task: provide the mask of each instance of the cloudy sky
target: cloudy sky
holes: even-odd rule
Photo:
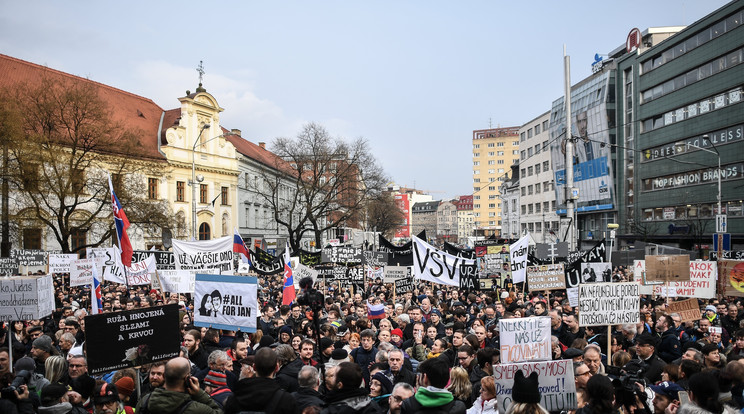
[[[531,1],[213,1],[0,1],[0,53],[81,76],[150,98],[166,110],[180,106],[177,99],[198,85],[198,62],[204,61],[204,85],[224,109],[221,119],[223,127],[241,129],[244,138],[255,142],[296,135],[305,122],[318,122],[335,136],[368,139],[378,160],[395,183],[430,191],[435,199],[472,193],[471,131],[491,127],[518,126],[549,110],[553,101],[563,95],[563,45],[571,56],[573,84],[590,74],[595,53],[605,54],[623,44],[631,28],[688,25],[727,3],[721,0]]]

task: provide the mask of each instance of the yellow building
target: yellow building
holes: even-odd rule
[[[493,235],[500,236],[501,230],[501,201],[499,197],[499,187],[506,177],[511,165],[519,162],[519,127],[508,127],[473,131],[473,211],[476,236],[488,236]]]
[[[218,104],[216,99],[200,86],[195,92],[179,99],[181,107],[177,109],[166,111],[163,120],[163,133],[161,137],[161,148],[172,169],[166,178],[167,198],[172,204],[176,220],[176,238],[206,240],[233,234],[238,224],[237,191],[239,173],[235,147],[226,139],[225,134],[231,133],[220,126],[220,112],[224,111]],[[192,186],[192,173],[196,179],[196,186]]]

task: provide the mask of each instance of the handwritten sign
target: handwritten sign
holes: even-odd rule
[[[384,266],[384,283],[393,283],[397,280],[403,278],[407,278],[412,276],[412,266]]]
[[[7,322],[15,320],[25,320],[40,319],[51,314],[54,308],[54,288],[51,274],[43,276],[36,276],[4,278],[0,278],[0,322]]]
[[[19,264],[16,258],[0,258],[0,275],[5,275],[10,276],[19,274]]]
[[[543,361],[551,359],[551,321],[550,317],[531,317],[527,318],[499,319],[500,349],[501,359],[502,363],[511,363],[533,361]]]
[[[697,298],[693,298],[684,300],[670,303],[667,308],[667,314],[678,313],[680,316],[682,322],[694,321],[698,321],[701,317],[701,313]]]
[[[361,263],[363,260],[363,251],[361,247],[343,246],[332,246],[332,247],[323,249],[321,253],[321,260],[325,263]]]
[[[62,254],[50,253],[48,257],[49,263],[49,273],[69,273],[71,270],[72,261],[77,260],[79,255],[73,254]]]
[[[195,277],[195,272],[191,271],[167,270],[157,271],[158,279],[160,282],[162,288],[165,292],[176,293],[194,293]]]
[[[557,263],[559,264],[554,264],[534,266],[527,266],[527,282],[530,291],[551,290],[566,289],[565,276],[565,272],[563,263]]]
[[[12,249],[10,257],[16,259],[20,266],[37,267],[41,267],[46,266],[47,262],[47,254],[45,251],[34,249]]]
[[[550,412],[555,412],[571,410],[577,408],[576,392],[572,360],[563,360],[510,364],[497,364],[493,366],[494,372],[495,387],[498,407],[498,412],[505,413],[512,402],[512,391],[514,384],[514,375],[520,369],[527,378],[532,372],[538,372],[538,382],[541,398],[540,404]]]
[[[689,267],[690,281],[669,282],[669,290],[674,293],[673,297],[690,297],[708,299],[716,296],[716,289],[717,271],[716,262],[708,261],[689,261]],[[663,288],[664,284],[656,284],[654,285],[642,285],[640,292],[647,295],[655,294],[657,295],[666,296]],[[634,280],[638,282],[642,282],[645,274],[645,260],[636,260],[634,263]]]
[[[689,281],[691,276],[690,273],[690,260],[689,255],[650,255],[645,257],[646,265],[646,279],[650,281],[676,282],[683,281]]]
[[[640,319],[640,285],[634,281],[624,283],[608,283],[580,284],[579,289],[579,326],[604,326],[608,325],[638,323]]]
[[[568,288],[566,289],[569,302],[570,307],[575,307],[579,306],[579,300],[578,298],[579,290],[576,286],[576,288]]]
[[[96,270],[96,259],[79,259],[72,262],[70,273],[70,286],[72,287],[76,286],[91,285],[93,284],[93,274]]]
[[[397,295],[400,295],[408,292],[412,292],[414,290],[413,283],[413,278],[405,277],[407,278],[396,279],[394,283],[395,283],[395,291]]]

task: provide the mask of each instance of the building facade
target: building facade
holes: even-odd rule
[[[463,246],[468,245],[469,238],[474,236],[473,200],[473,195],[464,195],[459,197],[456,203],[457,212],[458,234],[458,243]]]
[[[711,237],[716,231],[716,214],[727,216],[727,227],[724,232],[732,235],[733,249],[744,244],[744,218],[742,206],[744,180],[744,108],[742,102],[744,71],[744,2],[735,1],[704,17],[663,42],[631,51],[617,60],[617,118],[618,122],[617,141],[624,149],[617,153],[618,176],[617,189],[619,232],[622,245],[639,239],[704,252],[712,248]],[[720,178],[721,209],[718,208]]]
[[[458,237],[457,204],[457,199],[452,200],[442,200],[437,208],[437,231],[436,235],[438,240],[442,241],[446,241],[453,244],[457,243]]]
[[[500,235],[502,222],[499,204],[499,186],[505,179],[511,165],[519,162],[519,127],[508,127],[473,131],[472,143],[473,149],[473,211],[476,228],[475,235],[480,236]]]
[[[519,219],[521,234],[530,233],[535,241],[541,243],[554,239],[549,232],[558,230],[559,219],[556,213],[556,202],[550,154],[550,131],[549,127],[550,117],[549,111],[522,125],[519,132],[520,140],[520,173],[518,179],[520,188],[519,209],[512,212],[519,215]],[[510,233],[515,233],[513,227]],[[520,230],[515,232],[520,235]]]
[[[414,203],[411,209],[412,227],[413,235],[417,235],[423,231],[426,231],[427,239],[434,239],[437,235],[437,209],[440,203],[439,201],[425,201]]]
[[[521,205],[520,190],[521,185],[520,168],[519,164],[516,164],[511,167],[511,176],[501,184],[500,190],[502,206],[502,238],[518,239],[521,235],[525,233],[524,227],[520,226],[521,215],[520,212]]]

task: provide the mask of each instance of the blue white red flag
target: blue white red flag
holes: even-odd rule
[[[235,229],[233,244],[233,252],[238,253],[243,263],[250,263],[248,250],[242,238]]]
[[[282,301],[282,305],[289,305],[296,300],[296,291],[294,285],[293,272],[290,261],[289,244],[287,241],[283,256],[284,266],[283,290]]]
[[[111,195],[113,212],[118,241],[121,254],[121,263],[130,268],[133,254],[133,249],[126,231],[130,224],[126,215],[114,191],[113,185],[111,179],[111,175],[108,176]]]
[[[93,278],[93,282],[91,292],[91,314],[98,314],[102,312],[102,296],[100,280],[95,266],[92,267]]]
[[[367,303],[368,315],[368,319],[372,320],[375,319],[381,319],[385,318],[385,310],[383,304],[377,304],[373,305],[368,302]]]

